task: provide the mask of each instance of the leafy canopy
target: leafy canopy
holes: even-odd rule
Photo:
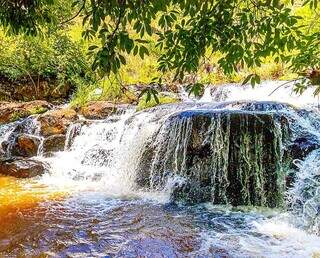
[[[208,54],[221,53],[221,57],[218,63],[221,69],[227,74],[235,73],[239,67],[255,67],[261,65],[263,58],[272,56],[277,62],[289,63],[294,71],[317,70],[320,66],[319,50],[320,36],[319,32],[307,33],[300,20],[302,18],[293,14],[292,9],[294,4],[300,4],[300,1],[262,0],[122,0],[73,0],[74,15],[65,21],[69,21],[78,16],[82,16],[84,28],[83,37],[89,39],[95,39],[98,43],[89,47],[89,53],[93,59],[92,68],[102,76],[109,75],[118,71],[121,65],[126,64],[126,58],[130,55],[138,55],[142,58],[149,54],[148,44],[151,36],[157,36],[157,47],[162,51],[158,61],[158,69],[162,72],[173,71],[177,80],[181,80],[186,74],[195,72]],[[36,34],[47,24],[57,23],[64,24],[57,13],[52,11],[59,0],[1,0],[0,5],[0,22],[14,33]],[[244,82],[260,83],[260,78],[253,73]],[[317,8],[318,0],[308,0],[303,4],[309,4],[311,8]],[[195,92],[199,92],[199,82],[189,89]],[[161,78],[153,78],[153,83],[161,83]],[[155,91],[150,91],[149,95],[156,95]]]

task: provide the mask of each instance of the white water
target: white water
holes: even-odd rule
[[[297,94],[293,91],[294,83],[290,82],[269,81],[265,81],[259,85],[252,87],[251,85],[247,85],[241,86],[237,84],[230,84],[222,86],[212,87],[207,87],[202,98],[199,100],[200,102],[225,101],[238,101],[242,100],[259,101],[272,101],[285,103],[292,104],[293,106],[306,108],[307,107],[318,107],[320,103],[319,97],[314,97],[314,88],[310,87],[301,95]]]
[[[163,110],[135,113],[133,109],[129,109],[125,113],[113,116],[103,121],[93,121],[81,126],[79,135],[72,140],[72,130],[69,131],[67,145],[65,151],[56,154],[52,157],[37,157],[49,163],[51,167],[50,172],[41,178],[41,182],[51,186],[55,189],[70,189],[74,191],[97,191],[102,192],[111,197],[132,199],[137,198],[151,199],[163,202],[169,201],[170,185],[176,179],[171,179],[165,191],[153,193],[135,190],[134,179],[138,164],[139,157],[142,153],[143,147],[150,138],[161,126],[167,117],[177,110],[168,108]],[[253,221],[251,225],[256,235],[251,235],[244,232],[239,232],[231,228],[226,232],[218,234],[211,234],[210,230],[204,230],[202,248],[209,249],[213,246],[222,246],[235,251],[235,258],[240,253],[249,255],[253,257],[311,257],[320,253],[320,238],[307,232],[293,224],[289,224],[290,219],[281,217],[267,219],[257,222]],[[302,97],[292,93],[292,86],[288,85],[281,87],[270,95],[282,83],[276,82],[265,82],[262,86],[258,86],[254,89],[249,86],[241,87],[234,85],[230,85],[214,90],[207,88],[204,96],[197,102],[212,102],[242,100],[256,100],[285,102],[301,107],[316,108],[319,103],[318,98],[313,97],[312,88],[305,92]],[[295,198],[301,198],[301,191],[306,178],[312,178],[319,173],[319,155],[312,154],[300,166],[299,178],[293,190]],[[319,197],[313,197],[304,202],[302,214],[304,220],[307,215],[304,211],[310,207],[314,210],[319,204]],[[304,128],[318,132],[306,121]],[[320,196],[319,185],[315,193]],[[194,100],[187,98],[185,102],[194,102]],[[319,220],[313,225],[318,226]]]

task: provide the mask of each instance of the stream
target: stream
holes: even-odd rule
[[[293,94],[291,85],[284,86],[272,93],[281,83],[277,82],[265,82],[254,90],[249,86],[226,85],[220,88],[206,89],[204,96],[199,100],[191,99],[182,91],[183,103],[161,106],[144,111],[136,112],[134,107],[121,110],[104,120],[88,120],[72,124],[68,130],[65,150],[49,156],[43,155],[40,149],[36,159],[50,164],[49,172],[37,178],[20,180],[0,176],[0,257],[220,257],[320,257],[320,149],[312,150],[304,159],[289,161],[295,164],[295,179],[291,187],[286,189],[284,179],[284,150],[286,146],[285,136],[278,123],[265,125],[273,128],[264,139],[265,132],[254,119],[255,131],[262,136],[254,141],[261,149],[261,154],[256,148],[253,153],[247,138],[233,138],[245,147],[238,152],[247,157],[244,161],[239,156],[238,161],[241,165],[233,170],[241,180],[241,202],[235,206],[230,205],[239,200],[229,187],[235,179],[227,174],[231,167],[224,160],[231,159],[230,152],[231,140],[226,144],[226,138],[236,133],[226,125],[234,125],[233,120],[234,113],[247,119],[245,124],[240,124],[239,128],[246,128],[246,135],[250,133],[252,115],[260,121],[281,115],[289,121],[294,140],[306,131],[320,142],[320,115],[318,111],[318,99],[313,97],[311,88],[301,96]],[[214,153],[208,161],[201,160],[206,154],[190,157],[190,141],[198,142],[193,135],[194,130],[203,131],[201,144],[207,141]],[[181,189],[188,189],[187,183],[198,175],[198,171],[208,171],[202,176],[210,175],[210,189],[203,187],[204,178],[190,183],[199,186],[201,195],[189,191],[175,199],[174,194]],[[14,127],[14,123],[0,127],[0,142],[5,140]],[[266,171],[278,171],[276,181],[267,185]],[[208,127],[198,128],[194,118],[203,115]],[[278,102],[292,104],[308,112],[297,112],[288,107],[274,104]],[[270,140],[273,136],[269,157],[262,152],[267,152],[267,146],[260,146]],[[238,103],[244,100],[259,103],[253,107]],[[274,200],[275,196],[282,199],[279,203]],[[257,161],[255,169],[249,165]],[[261,100],[266,104],[261,108]],[[242,182],[249,182],[245,187]],[[227,118],[223,118],[226,110]]]

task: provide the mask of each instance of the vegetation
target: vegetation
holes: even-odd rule
[[[56,78],[60,84],[69,83],[77,87],[72,103],[77,106],[94,99],[107,99],[115,101],[136,101],[136,96],[127,89],[127,85],[136,84],[156,86],[173,83],[189,84],[189,91],[198,94],[205,83],[244,82],[258,83],[263,79],[302,79],[297,81],[297,91],[301,92],[310,84],[320,85],[319,75],[320,63],[320,30],[317,0],[293,1],[270,0],[264,1],[221,1],[173,0],[141,1],[123,0],[97,1],[75,0],[66,4],[63,0],[43,0],[39,1],[2,1],[0,9],[0,20],[8,35],[1,34],[0,74],[15,80],[24,77],[33,77]],[[150,95],[154,101],[161,100],[150,86],[144,92]]]
[[[67,83],[77,84],[81,80],[88,81],[93,80],[93,75],[83,49],[80,44],[75,43],[65,34],[57,32],[47,38],[22,36],[15,36],[9,37],[2,34],[0,36],[0,61],[1,59],[0,67],[1,75],[13,80],[17,80],[24,77],[29,77],[33,79],[38,77],[45,78],[53,78],[58,80],[60,84]]]

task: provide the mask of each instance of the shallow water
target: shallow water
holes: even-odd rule
[[[6,199],[1,198],[0,215],[0,257],[103,257],[107,256],[118,257],[319,257],[320,251],[320,237],[309,235],[286,222],[289,218],[280,212],[269,209],[244,207],[236,208],[206,204],[191,206],[176,205],[171,203],[148,200],[141,198],[114,198],[100,191],[59,193],[54,193],[34,183],[26,182],[24,186],[13,179],[1,184],[7,193],[6,198],[8,204],[10,199],[14,201],[15,210],[3,205]]]

